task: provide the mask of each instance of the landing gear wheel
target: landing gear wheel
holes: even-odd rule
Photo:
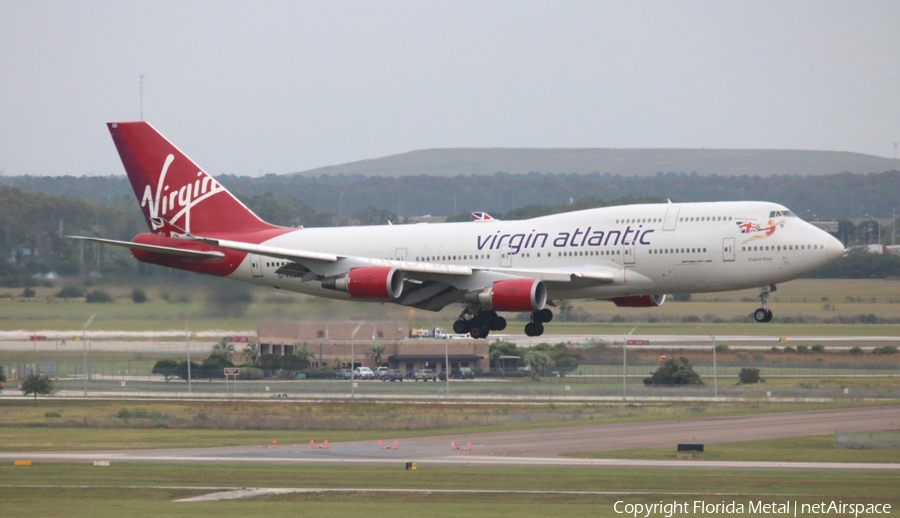
[[[466,334],[468,331],[468,324],[465,320],[459,319],[453,323],[453,330],[455,334]]]
[[[495,331],[502,331],[506,328],[507,324],[506,319],[502,317],[496,316],[491,321],[490,326],[490,330]]]
[[[770,293],[776,291],[777,287],[774,285],[760,287],[760,293],[758,297],[760,300],[762,305],[763,306],[754,311],[753,316],[754,320],[761,323],[770,322],[773,317],[772,311],[768,307],[768,298]]]
[[[542,323],[533,322],[525,325],[525,332],[527,336],[531,337],[540,336],[543,334],[544,330]]]
[[[552,321],[553,315],[552,310],[545,308],[538,311],[533,312],[532,317],[533,322],[548,323]]]
[[[490,330],[488,328],[475,325],[469,331],[470,336],[474,339],[486,338],[489,334]]]

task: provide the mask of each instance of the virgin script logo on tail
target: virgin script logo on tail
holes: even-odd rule
[[[183,215],[184,219],[183,229],[190,233],[190,219],[191,209],[210,197],[225,190],[220,184],[203,171],[198,171],[194,183],[189,182],[179,187],[172,187],[166,183],[166,177],[169,169],[175,158],[173,154],[168,154],[165,160],[154,192],[151,185],[146,185],[141,201],[141,207],[148,207],[152,230],[157,231],[165,226],[164,219],[176,224]]]

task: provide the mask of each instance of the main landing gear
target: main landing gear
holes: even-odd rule
[[[452,326],[455,334],[463,334],[468,333],[473,339],[486,338],[491,331],[503,331],[507,325],[506,319],[500,316],[494,310],[466,307]],[[543,324],[552,321],[553,313],[547,308],[531,313],[531,320],[525,327],[525,334],[532,337],[542,335],[544,331]]]
[[[539,336],[543,334],[544,330],[543,324],[551,321],[553,317],[553,313],[549,309],[545,308],[531,313],[531,322],[525,326],[525,334],[530,337]]]
[[[754,320],[761,323],[771,321],[773,317],[773,313],[768,307],[768,299],[769,293],[777,290],[776,285],[768,285],[760,288],[760,293],[758,297],[761,301],[762,307],[755,310],[753,314]]]
[[[485,338],[489,335],[490,331],[501,331],[505,329],[507,324],[506,319],[499,316],[494,310],[480,310],[467,307],[463,311],[453,325],[454,333],[459,334],[469,333],[472,338]]]

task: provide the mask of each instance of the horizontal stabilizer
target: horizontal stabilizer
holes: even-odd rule
[[[177,257],[202,260],[212,260],[224,258],[223,252],[211,251],[200,251],[153,245],[143,244],[125,241],[121,241],[91,237],[77,236],[65,236],[69,238],[83,240],[127,248],[136,249]]]

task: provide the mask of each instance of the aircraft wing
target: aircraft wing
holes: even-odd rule
[[[504,278],[517,277],[533,278],[550,282],[566,283],[576,281],[585,281],[603,284],[610,284],[621,278],[623,269],[611,261],[606,265],[589,265],[570,267],[548,268],[517,268],[489,267],[366,258],[267,246],[235,241],[198,237],[192,239],[214,246],[293,261],[305,266],[314,273],[325,276],[337,273],[345,273],[349,268],[374,265],[395,267],[413,278],[429,279],[435,276],[458,276],[469,277],[478,272],[486,272],[498,274]],[[311,262],[328,263],[341,263],[335,273],[333,268],[310,264]]]
[[[132,242],[81,236],[65,236],[68,238],[93,242],[132,249],[137,249],[177,257],[190,259],[209,260],[221,259],[225,256],[222,252],[214,251],[200,251],[170,247],[137,243]]]
[[[624,280],[624,268],[611,262],[605,265],[587,265],[553,268],[518,268],[488,267],[383,259],[342,255],[268,246],[229,240],[191,236],[191,239],[214,246],[290,261],[294,264],[279,269],[278,273],[310,280],[321,279],[344,274],[355,268],[370,266],[386,266],[396,268],[404,273],[405,282],[399,304],[437,311],[449,304],[463,301],[465,293],[482,289],[499,280],[518,278],[529,278],[541,280],[547,283],[578,287],[600,284],[611,284]]]

